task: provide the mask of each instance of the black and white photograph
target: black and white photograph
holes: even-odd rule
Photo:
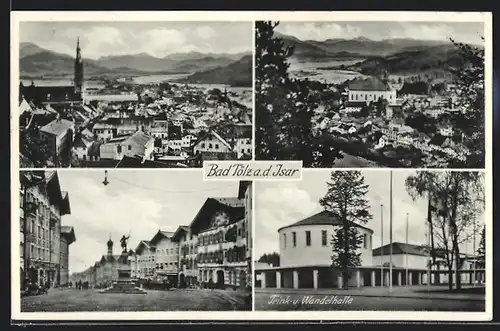
[[[256,160],[303,160],[304,167],[331,168],[456,168],[483,169],[485,165],[485,22],[416,21],[339,21],[333,22],[257,21],[255,31],[255,82]]]
[[[171,170],[167,171],[103,170],[78,171],[56,170],[20,171],[20,312],[110,312],[171,311],[252,311],[252,183],[247,181],[203,182],[201,171]]]
[[[253,56],[253,22],[186,22],[48,21],[21,22],[19,28],[19,160],[21,168],[64,168],[68,167],[133,168],[167,168],[200,167],[204,160],[248,160],[252,158]]]
[[[480,172],[441,171],[436,172],[405,170],[400,171],[354,170],[332,171],[324,169],[317,171],[305,170],[301,182],[256,182],[255,187],[255,310],[286,311],[376,311],[485,312],[486,256],[491,253],[486,251],[485,236],[490,227],[486,227],[484,174]]]

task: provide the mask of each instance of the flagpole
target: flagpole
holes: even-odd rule
[[[408,239],[409,221],[409,213],[407,213],[406,216],[407,216],[406,221],[406,243],[407,247],[405,256],[406,272],[406,280],[405,282],[408,287],[409,280],[408,282],[408,279],[409,275],[408,262],[408,243],[409,245]]]
[[[380,205],[381,209],[381,287],[385,286],[384,285],[384,264],[383,243],[383,228],[384,230],[383,223],[383,204]]]
[[[427,219],[427,239],[428,253],[429,251],[428,257],[427,276],[427,287],[429,291],[430,289],[431,275],[431,263],[432,255],[431,257],[432,252],[431,241],[431,220]],[[431,199],[429,195],[429,200],[428,207],[430,210],[431,206]]]
[[[393,187],[392,189],[393,173],[391,169],[390,174],[390,225],[389,233],[390,241],[390,251],[389,272],[389,286],[391,292],[392,290],[392,282],[393,278],[392,271],[392,255],[393,251],[392,246],[392,232],[393,212]]]
[[[474,256],[473,263],[473,285],[475,288],[476,284],[476,223],[474,219],[473,228],[473,252]]]

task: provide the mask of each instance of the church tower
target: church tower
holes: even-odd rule
[[[76,54],[74,70],[74,89],[75,93],[80,95],[82,94],[83,82],[83,61],[81,55],[81,51],[79,43],[79,36],[77,40]]]
[[[111,239],[111,234],[107,243],[107,252],[108,256],[112,256],[113,254],[113,241]]]

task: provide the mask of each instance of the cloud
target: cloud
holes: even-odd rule
[[[82,22],[78,23],[66,22],[29,22],[22,25],[20,38],[22,42],[32,42],[43,48],[57,52],[74,56],[75,52],[76,40],[79,36],[83,58],[97,59],[103,56],[145,53],[161,58],[169,54],[194,51],[199,52],[231,52],[250,51],[252,47],[253,34],[251,24],[244,24],[240,22],[220,22],[197,24],[193,22],[174,22],[170,23],[158,22],[126,22]]]
[[[216,34],[216,32],[212,27],[208,26],[200,26],[196,28],[196,31],[199,37],[206,40],[206,39],[210,39],[214,37]]]
[[[255,191],[256,197],[256,209],[255,216],[257,221],[255,234],[256,238],[255,257],[257,259],[263,254],[278,251],[278,246],[277,229],[300,220],[311,215],[318,206],[317,202],[311,198],[308,192],[297,187],[296,183],[256,183],[256,187]]]
[[[329,39],[352,39],[361,36],[362,31],[361,28],[348,24],[343,25],[335,23],[281,23],[277,28],[278,31],[284,34],[293,36],[301,40],[306,40],[323,41]]]
[[[417,23],[401,23],[399,27],[392,29],[390,29],[387,38],[408,38],[424,40],[446,40],[454,35],[455,31],[452,26],[442,23],[431,23],[427,24]]]

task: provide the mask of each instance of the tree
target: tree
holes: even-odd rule
[[[368,185],[364,183],[364,178],[360,171],[335,171],[331,173],[330,180],[327,184],[328,190],[324,197],[319,200],[320,204],[328,211],[332,213],[332,217],[340,221],[341,225],[336,231],[331,240],[332,248],[332,266],[341,270],[343,277],[343,287],[347,290],[350,269],[361,265],[359,249],[362,241],[357,228],[357,223],[365,224],[373,217],[368,211],[369,207],[366,195],[368,191]]]
[[[469,239],[470,235],[466,232],[467,228],[474,224],[482,210],[484,202],[484,191],[482,174],[475,172],[433,172],[419,171],[416,175],[410,176],[406,179],[405,185],[408,192],[413,199],[426,198],[429,202],[429,220],[431,240],[437,240],[437,248],[431,242],[431,248],[442,253],[448,270],[448,281],[449,289],[453,289],[453,267],[457,268],[455,275],[457,289],[461,288],[459,268],[460,264],[460,252],[459,245]]]
[[[313,153],[317,148],[314,144],[312,129],[312,117],[321,100],[321,94],[326,89],[328,85],[313,81],[290,78],[288,72],[289,64],[288,60],[293,55],[293,47],[285,46],[283,40],[274,36],[274,29],[280,22],[256,22],[255,86],[256,135],[256,159],[267,160],[302,160],[305,167],[318,166],[323,165],[324,158],[318,153]],[[330,159],[330,164],[334,161]]]
[[[483,168],[485,163],[485,144],[484,127],[485,119],[484,115],[485,111],[484,98],[484,48],[475,47],[465,44],[456,42],[452,39],[449,40],[459,49],[459,53],[465,61],[465,68],[461,68],[453,71],[458,92],[458,103],[462,111],[460,116],[464,117],[465,122],[469,123],[465,136],[464,144],[470,150],[471,154],[466,162],[468,167],[473,168]]]
[[[258,262],[266,263],[271,265],[275,267],[278,267],[280,264],[280,257],[279,253],[274,252],[269,254],[264,254],[259,258]]]
[[[26,158],[30,163],[30,164],[25,165],[22,157],[20,161],[21,166],[32,168],[43,168],[51,165],[52,163],[51,152],[49,148],[48,141],[40,135],[39,130],[35,127],[20,131],[20,154]]]
[[[477,262],[483,266],[485,265],[485,256],[486,252],[485,245],[485,228],[484,225],[481,234],[481,236],[478,248],[476,254],[477,252]]]

